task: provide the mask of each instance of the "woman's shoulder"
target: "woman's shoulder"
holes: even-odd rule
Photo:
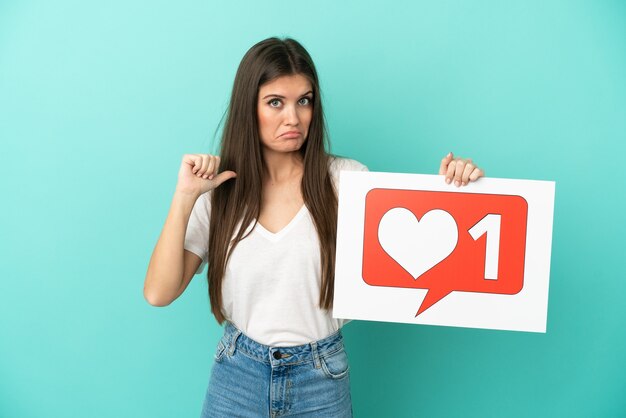
[[[208,216],[211,211],[211,202],[213,189],[200,195],[195,202],[193,211],[204,211]]]
[[[367,166],[356,160],[344,157],[331,155],[330,158],[330,165],[329,170],[331,178],[336,189],[338,190],[340,186],[340,175],[339,175],[341,171],[369,171]]]
[[[357,160],[335,155],[330,155],[330,170],[333,175],[338,175],[340,171],[344,170],[351,171],[368,171],[367,166]]]

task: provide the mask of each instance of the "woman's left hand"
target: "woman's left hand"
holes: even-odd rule
[[[439,175],[445,175],[445,180],[448,185],[453,181],[456,186],[458,187],[467,185],[470,181],[475,181],[484,175],[484,170],[481,169],[474,164],[471,159],[455,158],[451,152],[442,159],[439,171]]]

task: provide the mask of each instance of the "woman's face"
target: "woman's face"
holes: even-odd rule
[[[262,85],[259,90],[257,105],[257,114],[261,141],[264,151],[290,152],[297,151],[304,143],[308,135],[308,131],[313,111],[313,90],[310,82],[304,76],[297,74],[277,78]]]

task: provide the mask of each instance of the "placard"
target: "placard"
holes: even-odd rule
[[[463,187],[445,184],[443,175],[342,171],[340,181],[334,303],[333,316],[339,318],[538,332],[546,332],[550,260],[555,184],[551,181],[482,178]]]

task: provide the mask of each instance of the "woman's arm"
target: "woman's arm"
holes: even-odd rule
[[[214,189],[229,179],[236,177],[236,173],[232,171],[225,171],[218,174],[220,157],[207,154],[184,154],[179,171],[178,182],[166,221],[150,260],[144,284],[144,298],[153,306],[166,306],[182,294],[203,260],[200,255],[204,253],[201,242],[206,243],[208,231],[208,211],[202,212],[202,208],[208,201],[202,195]],[[189,232],[187,246],[191,251],[185,250],[186,236]],[[193,224],[189,225],[191,215],[195,215]],[[190,225],[193,231],[187,231]],[[196,255],[192,251],[197,251]]]
[[[188,222],[195,203],[199,196],[176,191],[173,198],[165,224],[151,257],[144,284],[144,298],[153,306],[166,306],[182,294],[201,263],[200,257],[184,249],[184,240]]]

